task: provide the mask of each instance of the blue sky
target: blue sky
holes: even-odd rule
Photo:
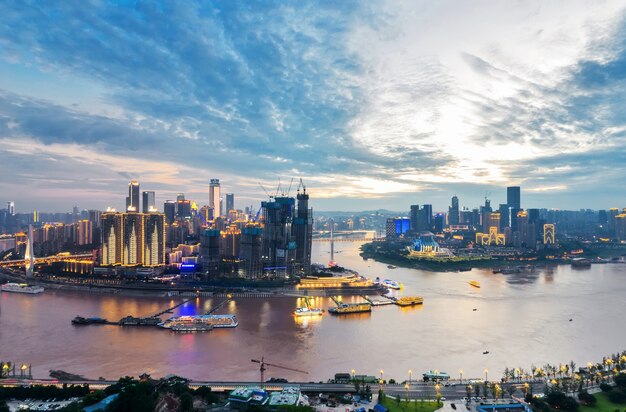
[[[408,205],[430,203],[442,211],[456,193],[462,206],[475,207],[488,195],[493,204],[504,203],[506,185],[521,185],[523,207],[580,208],[626,207],[626,18],[624,1],[422,1],[342,2],[259,1],[191,2],[79,1],[50,2],[8,1],[0,3],[0,141],[0,201],[15,200],[17,211],[122,207],[128,179],[139,179],[143,190],[156,190],[159,203],[182,192],[201,205],[208,202],[208,179],[221,178],[223,191],[236,193],[236,207],[256,206],[265,196],[259,182],[272,192],[280,178],[286,186],[292,177],[304,179],[317,210],[408,209]]]

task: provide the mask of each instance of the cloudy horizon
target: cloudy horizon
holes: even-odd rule
[[[461,206],[476,207],[488,196],[494,206],[506,202],[506,185],[522,186],[522,206],[567,209],[625,207],[626,145],[626,4],[618,1],[558,1],[552,2],[476,1],[294,2],[169,3],[95,0],[53,3],[3,2],[0,8],[0,146],[1,202],[16,201],[17,212],[69,210],[74,205],[84,208],[122,207],[129,179],[139,179],[142,190],[156,190],[158,204],[180,192],[201,205],[207,203],[209,179],[220,178],[223,192],[235,192],[237,208],[255,207],[267,197],[260,185],[274,193],[279,180],[285,189],[294,177],[292,193],[302,177],[316,210],[408,209],[410,204],[433,204],[435,210],[446,210],[452,195],[459,195]]]

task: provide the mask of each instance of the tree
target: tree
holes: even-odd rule
[[[581,402],[583,404],[587,406],[592,406],[596,404],[597,400],[594,395],[590,394],[587,391],[583,391],[578,394],[578,398]]]
[[[614,381],[617,386],[622,388],[626,388],[626,373],[622,373],[624,372],[618,374],[614,377]]]
[[[8,406],[5,401],[0,401],[0,412],[10,412],[10,410]]]
[[[193,396],[188,392],[184,392],[180,397],[180,404],[179,411],[184,412],[188,412],[193,411]]]
[[[611,402],[620,404],[626,402],[626,393],[622,390],[617,388],[612,390],[607,394],[609,399]]]
[[[118,397],[112,402],[107,409],[107,411],[114,412],[124,412],[128,411],[139,412],[151,412],[154,410],[155,404],[154,390],[151,384],[147,382],[139,382],[127,386],[120,392]]]
[[[480,396],[480,385],[476,384],[474,388],[475,390],[475,396],[478,397]]]

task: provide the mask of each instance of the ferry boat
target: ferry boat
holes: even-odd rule
[[[398,267],[394,265],[388,265],[387,268],[390,269],[395,269]]]
[[[592,266],[591,265],[591,260],[586,258],[575,258],[571,260],[571,266],[574,267],[583,268]]]
[[[410,306],[423,304],[423,298],[420,296],[407,296],[399,298],[394,302],[399,306]]]
[[[469,284],[474,287],[479,288],[481,287],[480,283],[478,281],[472,280],[468,282],[470,283]]]
[[[233,328],[238,326],[238,322],[235,315],[226,314],[224,315],[190,315],[173,317],[157,325],[163,328],[170,329],[174,326],[201,323],[209,325],[213,328]]]
[[[77,325],[101,324],[106,324],[108,323],[107,319],[102,318],[98,317],[91,317],[87,318],[79,316],[76,316],[71,322],[72,324]]]
[[[297,287],[300,288],[314,289],[333,288],[372,287],[372,281],[355,273],[350,273],[346,275],[332,276],[311,276],[303,277]]]
[[[348,304],[344,303],[340,303],[338,306],[330,308],[329,311],[332,314],[338,315],[343,314],[349,314],[356,313],[371,312],[371,303],[354,303]]]
[[[44,292],[44,288],[40,286],[30,286],[26,284],[10,283],[6,283],[1,286],[0,289],[5,292],[10,292],[30,294],[38,294]]]
[[[159,325],[162,321],[159,317],[136,317],[129,315],[119,320],[119,325],[124,326],[155,326]]]
[[[323,310],[319,308],[299,307],[293,312],[296,317],[319,316],[323,315]]]
[[[207,332],[213,329],[212,325],[200,322],[192,322],[194,323],[176,324],[169,329],[173,332],[185,333],[198,332]]]
[[[388,288],[397,290],[401,289],[401,285],[397,282],[393,280],[389,279],[385,279],[384,281],[383,279],[382,285]]]

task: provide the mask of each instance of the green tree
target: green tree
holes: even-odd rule
[[[180,404],[179,411],[184,412],[188,412],[193,411],[193,396],[188,392],[184,392],[180,397]]]
[[[5,401],[0,401],[0,412],[10,412],[10,410],[8,406]]]
[[[155,405],[155,401],[154,390],[151,384],[147,382],[139,382],[127,386],[120,392],[118,397],[108,406],[107,411],[110,412],[125,412],[129,411],[138,412],[153,412]]]

